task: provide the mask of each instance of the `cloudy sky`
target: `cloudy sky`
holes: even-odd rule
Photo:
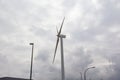
[[[64,47],[66,80],[80,80],[80,72],[84,73],[85,69],[94,66],[97,68],[92,69],[87,72],[87,79],[96,80],[120,80],[120,62],[119,64],[120,58],[120,20],[120,0],[0,0],[0,77],[4,77],[8,76],[10,77],[29,78],[30,64],[31,47],[28,43],[32,42],[35,44],[34,53],[33,77],[34,80],[61,80],[60,57],[60,47],[58,47],[55,63],[52,65],[52,60],[55,47],[57,30],[56,32],[56,25],[59,29],[61,23],[64,16],[66,17],[62,32],[66,37],[64,40]]]

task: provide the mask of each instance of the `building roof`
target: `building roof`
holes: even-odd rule
[[[28,79],[21,78],[9,77],[3,77],[1,78],[0,79],[1,80],[30,80]]]

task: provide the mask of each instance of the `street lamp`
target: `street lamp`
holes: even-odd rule
[[[89,69],[92,69],[96,67],[91,67],[87,68],[84,72],[84,80],[86,80],[86,74]]]
[[[34,47],[34,43],[30,43],[31,46],[32,44],[32,49],[31,60],[30,73],[30,80],[32,80],[32,71],[33,59],[33,53]]]
[[[81,71],[80,74],[81,80],[83,80],[82,73]]]

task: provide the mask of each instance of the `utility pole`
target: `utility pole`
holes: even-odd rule
[[[32,51],[31,56],[31,60],[30,73],[30,80],[32,80],[32,73],[33,61],[33,53],[34,47],[34,43],[30,43],[31,46],[32,44]]]

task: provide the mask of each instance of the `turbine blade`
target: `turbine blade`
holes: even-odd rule
[[[56,53],[59,41],[59,36],[61,33],[62,27],[64,23],[65,17],[64,17],[60,28],[59,33],[57,28],[58,27],[56,27],[58,35],[57,36],[57,40],[55,50],[53,60],[53,64],[56,56]]]
[[[61,33],[62,28],[64,23],[65,17],[64,18],[61,25],[58,35],[58,37]]]
[[[55,50],[53,60],[53,64],[55,59],[55,58],[58,45],[59,41],[59,36],[57,39]]]

